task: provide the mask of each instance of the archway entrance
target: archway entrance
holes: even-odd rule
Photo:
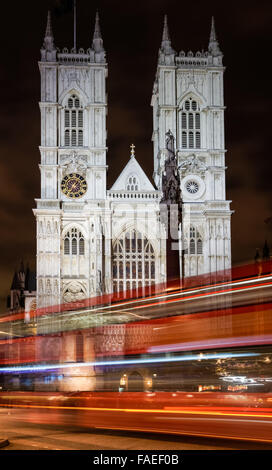
[[[135,371],[129,375],[128,376],[128,383],[127,390],[130,391],[144,391],[144,379],[140,373]]]

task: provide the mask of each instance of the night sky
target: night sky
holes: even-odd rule
[[[261,249],[265,239],[272,245],[272,229],[264,220],[272,216],[271,182],[272,172],[270,145],[271,137],[271,41],[272,7],[270,1],[212,1],[192,2],[177,0],[139,0],[135,3],[116,0],[93,1],[77,0],[77,46],[86,49],[91,46],[96,11],[97,7],[100,15],[100,22],[109,71],[107,83],[108,103],[107,129],[108,133],[108,187],[109,189],[129,158],[131,142],[136,145],[136,157],[151,180],[153,171],[152,136],[152,109],[150,104],[159,48],[161,42],[164,14],[167,13],[172,46],[176,51],[207,50],[212,15],[214,15],[216,31],[220,47],[224,54],[225,76],[225,114],[227,182],[227,198],[232,201],[231,208],[236,211],[232,218],[232,255],[234,264],[253,260],[257,246]],[[3,310],[14,272],[22,259],[35,270],[35,220],[31,209],[35,207],[34,198],[40,196],[39,152],[40,136],[40,115],[38,103],[40,98],[40,79],[38,63],[46,25],[47,10],[51,8],[55,43],[58,48],[73,47],[73,13],[61,11],[57,0],[1,2],[1,67],[0,157],[1,173],[0,196],[1,226],[0,311]]]

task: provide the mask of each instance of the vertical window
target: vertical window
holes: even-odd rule
[[[185,245],[186,249],[185,250],[185,254],[196,255],[204,254],[203,253],[203,242],[202,237],[198,230],[193,226],[190,227],[189,238],[189,247],[187,248],[188,245],[186,240]]]
[[[65,146],[69,146],[70,144],[70,134],[69,130],[66,129],[65,132]]]
[[[197,254],[202,254],[203,252],[202,244],[202,240],[203,239],[199,238],[197,240]]]
[[[72,240],[72,255],[76,255],[77,253],[77,239],[73,237]]]
[[[68,110],[65,110],[65,127],[69,127],[70,123],[70,114]]]
[[[200,148],[200,132],[196,132],[195,136],[196,148]]]
[[[83,146],[83,132],[84,131],[80,130],[78,132],[78,146]]]
[[[181,147],[186,149],[197,148],[201,148],[200,123],[200,112],[198,102],[191,98],[186,100],[182,108],[181,117]]]
[[[76,146],[77,144],[77,135],[76,130],[73,129],[71,132],[71,144],[72,146]]]
[[[122,291],[124,286],[127,289],[132,289],[151,284],[155,282],[155,255],[153,247],[149,240],[136,230],[130,230],[122,234],[121,238],[116,241],[113,247],[113,269],[112,273],[114,286],[117,291]],[[131,184],[135,183],[132,178]]]
[[[194,148],[194,133],[190,131],[189,134],[189,148]]]
[[[76,95],[72,95],[67,101],[67,105],[64,112],[64,145],[67,147],[78,147],[83,146],[83,108],[78,97]]]
[[[67,232],[64,238],[64,255],[84,255],[85,253],[85,241],[83,236],[81,232],[76,228],[72,228],[71,230]]]
[[[81,237],[79,239],[79,253],[80,255],[84,255],[84,239],[82,235],[80,233]]]
[[[67,234],[64,240],[64,254],[69,254],[70,252],[70,241],[68,235],[69,234]]]
[[[191,238],[190,241],[190,254],[195,254],[195,242],[194,238]]]
[[[187,148],[187,134],[184,130],[182,133],[182,148]]]

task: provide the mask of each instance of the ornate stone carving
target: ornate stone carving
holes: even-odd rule
[[[74,152],[69,155],[62,155],[60,158],[60,164],[64,171],[64,174],[74,173],[78,172],[82,175],[86,175],[87,165],[87,156],[85,155],[78,155],[77,152],[73,151]]]
[[[207,170],[207,166],[194,154],[187,156],[187,159],[183,160],[179,166],[179,170],[183,173],[188,173],[192,174],[201,173],[205,172]]]
[[[79,300],[83,300],[86,296],[83,285],[80,282],[76,281],[71,281],[64,289],[63,300],[66,302],[71,302]]]
[[[73,68],[68,68],[67,70],[62,68],[59,75],[59,95],[63,94],[65,90],[69,91],[74,87],[79,90],[85,93],[87,92],[88,82],[90,73],[88,69],[80,69],[75,71]]]

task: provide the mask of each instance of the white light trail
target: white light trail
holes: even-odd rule
[[[24,366],[4,367],[0,368],[0,373],[40,372],[45,371],[71,368],[76,367],[90,367],[113,366],[122,366],[144,364],[181,362],[185,361],[200,360],[221,359],[241,357],[246,357],[259,356],[259,353],[254,353],[246,352],[244,353],[225,353],[203,354],[203,353],[191,355],[168,357],[143,358],[111,361],[99,361],[79,363],[49,364],[30,366]]]

